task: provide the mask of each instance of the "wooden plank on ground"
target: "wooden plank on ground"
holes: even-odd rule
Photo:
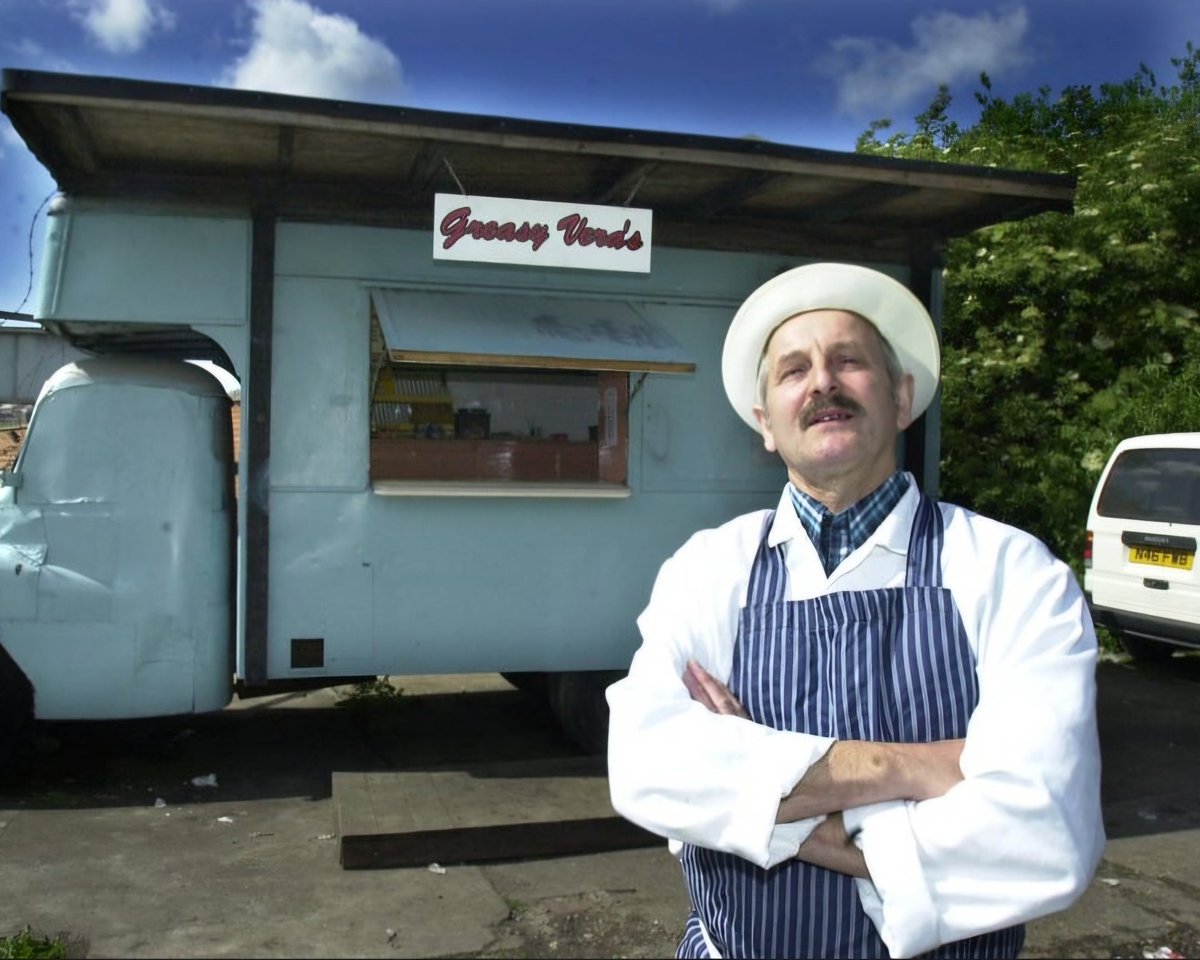
[[[616,815],[611,805],[603,759],[578,757],[475,765],[467,769],[370,772],[337,772],[333,774],[333,800],[343,868],[357,869],[479,862],[581,854],[665,843]]]
[[[543,857],[569,856],[661,845],[662,839],[618,816],[551,822],[524,822],[477,827],[411,831],[400,833],[342,836],[340,858],[341,866],[346,870],[414,867],[519,860]]]

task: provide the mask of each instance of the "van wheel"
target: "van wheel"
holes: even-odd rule
[[[4,648],[0,645],[0,776],[7,772],[11,762],[32,744],[34,713],[34,691],[31,683]]]
[[[607,688],[625,675],[625,671],[575,671],[549,674],[547,678],[547,696],[550,707],[565,734],[586,754],[604,754],[607,750],[609,712],[605,692]]]
[[[1149,663],[1163,663],[1171,659],[1175,649],[1172,645],[1125,634],[1120,634],[1120,644],[1134,661]]]

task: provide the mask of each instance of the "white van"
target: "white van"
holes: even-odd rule
[[[1101,475],[1092,499],[1087,525],[1084,584],[1095,622],[1115,633],[1131,656],[1137,659],[1167,659],[1177,649],[1200,648],[1200,571],[1195,562],[1200,526],[1200,432],[1137,436],[1120,441]]]

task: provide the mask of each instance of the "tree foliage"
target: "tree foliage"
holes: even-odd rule
[[[987,75],[981,76],[979,123],[967,130],[948,118],[951,97],[945,87],[916,121],[916,132],[879,139],[890,123],[878,120],[858,141],[859,152],[1071,174],[1077,178],[1074,215],[1050,214],[993,225],[950,243],[945,252],[941,496],[1034,532],[1058,555],[1078,566],[1088,503],[1100,470],[1118,440],[1134,434],[1200,430],[1200,53],[1188,42],[1185,56],[1173,60],[1178,82],[1161,87],[1146,67],[1124,83],[1066,88],[1054,99],[1046,88],[1006,100],[994,96]]]

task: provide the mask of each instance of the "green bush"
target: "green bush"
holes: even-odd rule
[[[981,78],[979,123],[967,130],[946,118],[951,97],[945,88],[917,120],[917,133],[877,138],[891,123],[879,120],[858,140],[860,152],[1071,174],[1077,178],[1075,212],[998,223],[948,244],[944,259],[943,366],[941,496],[1031,531],[1080,573],[1088,503],[1100,471],[1117,442],[1128,435],[1200,429],[1200,236],[1193,226],[1200,221],[1200,54],[1188,42],[1186,56],[1174,60],[1179,83],[1161,88],[1146,67],[1125,83],[1066,89],[1054,100],[1047,89],[1005,101],[992,96],[987,76]]]

